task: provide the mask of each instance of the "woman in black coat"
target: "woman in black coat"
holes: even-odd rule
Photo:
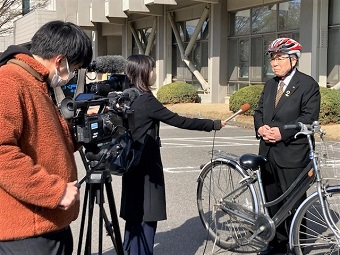
[[[134,124],[131,130],[133,138],[144,144],[142,156],[138,166],[122,176],[122,192],[120,216],[126,221],[124,243],[124,249],[131,255],[149,255],[153,254],[154,237],[158,221],[166,219],[165,185],[160,150],[160,140],[158,136],[158,132],[160,121],[169,125],[184,129],[208,131],[219,130],[227,123],[225,121],[217,120],[189,118],[184,117],[172,112],[165,107],[155,98],[150,89],[156,80],[155,67],[155,62],[150,56],[142,55],[132,55],[127,60],[126,73],[132,88],[133,87],[139,90],[140,94],[131,105],[131,109],[134,110]]]

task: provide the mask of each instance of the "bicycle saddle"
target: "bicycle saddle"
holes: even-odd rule
[[[239,160],[241,167],[254,170],[260,166],[264,165],[267,161],[267,159],[266,157],[262,155],[250,154],[245,154],[241,156]]]

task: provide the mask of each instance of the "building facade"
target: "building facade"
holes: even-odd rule
[[[59,19],[73,22],[81,26],[92,37],[95,57],[106,55],[121,55],[125,57],[137,53],[150,55],[156,59],[157,83],[159,87],[173,81],[185,81],[196,87],[202,97],[202,101],[218,103],[224,102],[230,94],[243,87],[254,84],[262,84],[273,76],[265,51],[271,41],[278,37],[292,37],[302,44],[303,50],[298,69],[314,77],[323,87],[332,87],[340,83],[340,0],[293,0],[289,1],[261,0],[98,0],[59,0],[55,5],[55,11],[42,10],[30,13],[15,22],[16,31],[14,35],[16,45],[28,43],[32,35],[40,25],[52,19]]]

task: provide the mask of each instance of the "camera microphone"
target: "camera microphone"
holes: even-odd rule
[[[130,100],[131,101],[132,101],[139,97],[140,93],[136,88],[127,88],[129,89],[125,89],[123,92],[123,94],[127,96]]]
[[[126,63],[126,59],[119,55],[107,55],[105,56],[101,56],[97,57],[94,61],[92,61],[88,68],[88,71],[91,72],[103,73],[120,74],[124,73],[124,71]]]

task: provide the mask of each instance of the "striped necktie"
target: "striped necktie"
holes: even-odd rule
[[[276,107],[284,91],[284,88],[285,84],[282,80],[279,85],[279,90],[278,88],[275,100],[275,107]]]

